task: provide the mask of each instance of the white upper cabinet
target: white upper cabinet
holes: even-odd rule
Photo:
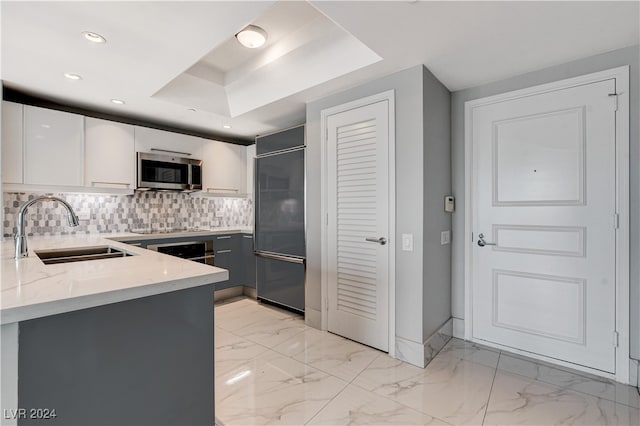
[[[185,157],[198,160],[202,159],[202,151],[203,139],[198,137],[143,127],[139,126],[135,126],[135,152],[147,152],[162,155],[169,155]]]
[[[134,126],[105,120],[85,117],[85,178],[84,185],[88,187],[101,188],[111,188],[136,189],[136,160],[134,136]]]
[[[2,101],[2,182],[5,183],[23,183],[23,105],[10,102]]]
[[[84,134],[84,117],[80,115],[24,105],[24,184],[75,186],[83,186]]]
[[[239,195],[243,195],[247,193],[247,160],[246,147],[239,145],[216,141],[205,140],[203,147],[203,192],[220,194]]]
[[[253,194],[254,182],[255,163],[256,151],[256,145],[254,144],[246,147],[246,152],[247,164],[246,171],[247,169],[246,176],[246,183],[247,191],[246,191],[249,195]]]

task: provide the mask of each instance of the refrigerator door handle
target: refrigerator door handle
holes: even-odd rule
[[[266,258],[283,261],[291,263],[301,264],[305,264],[305,259],[303,258],[292,257],[281,255],[271,253],[259,252],[255,252],[254,251],[255,255]]]

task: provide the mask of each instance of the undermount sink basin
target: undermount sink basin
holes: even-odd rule
[[[36,255],[42,260],[45,265],[52,264],[105,259],[132,256],[132,254],[110,246],[95,246],[93,247],[84,247],[35,251]]]

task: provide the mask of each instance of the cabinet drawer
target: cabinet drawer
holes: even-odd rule
[[[214,238],[214,249],[216,253],[220,250],[231,250],[235,249],[237,244],[238,238],[238,234],[229,234],[227,235],[216,235]]]

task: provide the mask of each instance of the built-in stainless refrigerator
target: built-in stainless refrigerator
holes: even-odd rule
[[[254,245],[257,258],[257,296],[259,300],[274,303],[304,313],[305,258],[306,254],[305,239],[305,133],[304,126],[298,126],[287,130],[256,138],[255,183],[254,191],[255,197]]]

